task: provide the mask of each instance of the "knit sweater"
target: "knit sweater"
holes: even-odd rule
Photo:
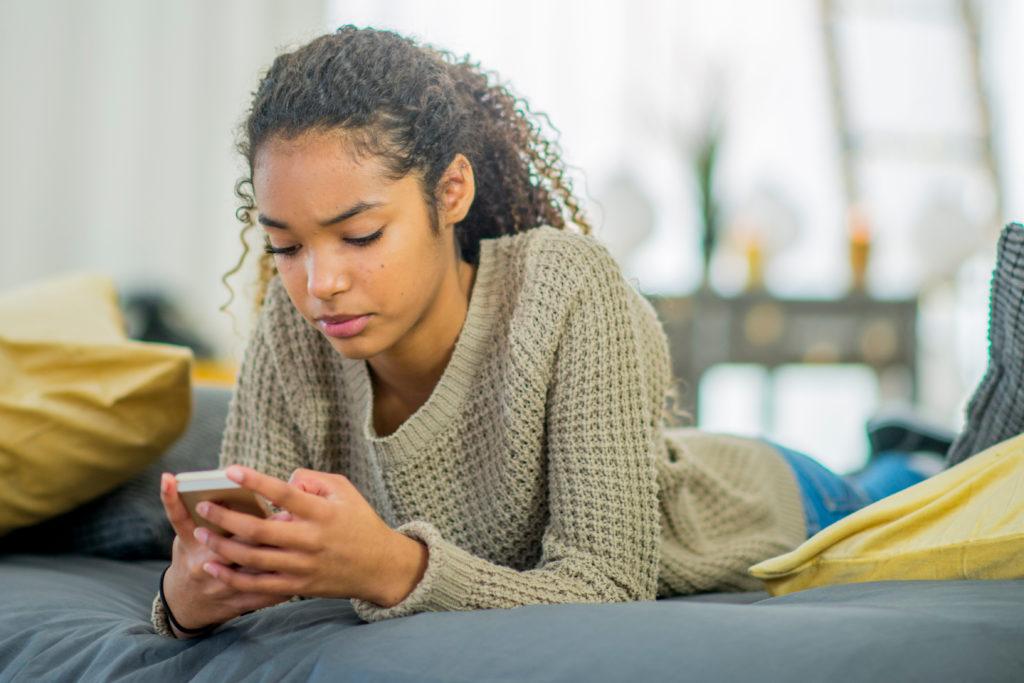
[[[546,226],[482,241],[467,314],[449,361],[428,400],[390,435],[378,436],[373,426],[373,389],[366,361],[344,357],[294,308],[277,275],[271,280],[263,308],[244,354],[222,442],[220,467],[238,462],[285,480],[299,467],[346,475],[389,526],[429,547],[427,567],[417,586],[399,603],[387,608],[357,597],[350,600],[358,616],[369,622],[427,611],[509,608],[531,604],[639,601],[703,591],[759,589],[762,583],[747,573],[748,566],[794,548],[805,539],[805,520],[795,476],[780,455],[764,441],[667,426],[665,406],[672,379],[668,342],[653,307],[625,277],[605,246],[593,237]],[[153,600],[152,619],[157,632],[172,636],[158,596]]]

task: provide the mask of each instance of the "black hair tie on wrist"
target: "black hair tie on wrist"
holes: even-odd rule
[[[159,583],[159,595],[164,609],[170,623],[180,632],[190,635],[197,635],[206,633],[215,629],[219,624],[215,623],[199,628],[186,628],[181,626],[174,617],[166,600],[163,587],[163,583],[164,577],[171,565],[168,565],[162,572]]]

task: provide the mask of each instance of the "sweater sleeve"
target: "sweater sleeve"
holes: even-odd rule
[[[662,398],[647,373],[651,346],[642,336],[652,328],[635,314],[642,308],[630,297],[638,297],[606,250],[598,244],[585,251],[579,285],[565,307],[550,386],[537,388],[547,392],[546,433],[549,520],[543,535],[541,556],[537,567],[521,571],[478,557],[445,538],[431,522],[417,518],[395,529],[426,544],[430,554],[423,578],[405,599],[389,608],[361,599],[351,600],[357,614],[368,622],[428,611],[510,608],[529,604],[615,602],[655,599],[659,564],[660,532],[655,449]]]
[[[268,332],[274,323],[276,305],[269,293],[268,298],[244,352],[236,386],[231,397],[220,449],[218,468],[222,469],[232,464],[242,464],[279,478],[287,479],[296,468],[306,466],[307,461],[297,429],[290,417],[287,395],[280,383]],[[157,633],[174,638],[158,592],[152,602],[151,621]],[[298,601],[301,597],[293,596],[288,602]],[[275,512],[280,510],[272,505]]]

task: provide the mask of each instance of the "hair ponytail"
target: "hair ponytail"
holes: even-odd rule
[[[526,101],[513,95],[507,86],[496,82],[496,73],[482,71],[477,63],[468,62],[469,60],[451,63],[449,69],[459,96],[460,104],[468,113],[467,119],[473,122],[462,142],[463,152],[473,162],[477,195],[467,217],[459,224],[457,231],[465,260],[476,261],[479,239],[520,232],[543,224],[563,228],[570,222],[576,224],[583,233],[590,233],[590,227],[572,190],[571,182],[566,176],[558,144],[545,138],[537,121],[538,115],[532,113]]]

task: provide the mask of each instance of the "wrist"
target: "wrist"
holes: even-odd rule
[[[399,532],[393,532],[393,551],[387,555],[388,561],[381,575],[388,578],[379,583],[379,594],[370,598],[371,602],[383,607],[391,607],[403,601],[415,588],[421,580],[426,570],[429,557],[428,547],[422,542]]]
[[[167,618],[168,625],[176,638],[183,639],[198,637],[208,633],[217,627],[220,623],[209,624],[205,626],[196,628],[181,623],[171,609],[170,602],[173,598],[169,597],[167,591],[173,589],[173,583],[168,576],[171,568],[170,565],[163,570],[160,579],[159,588],[160,598],[162,602],[163,610]]]

